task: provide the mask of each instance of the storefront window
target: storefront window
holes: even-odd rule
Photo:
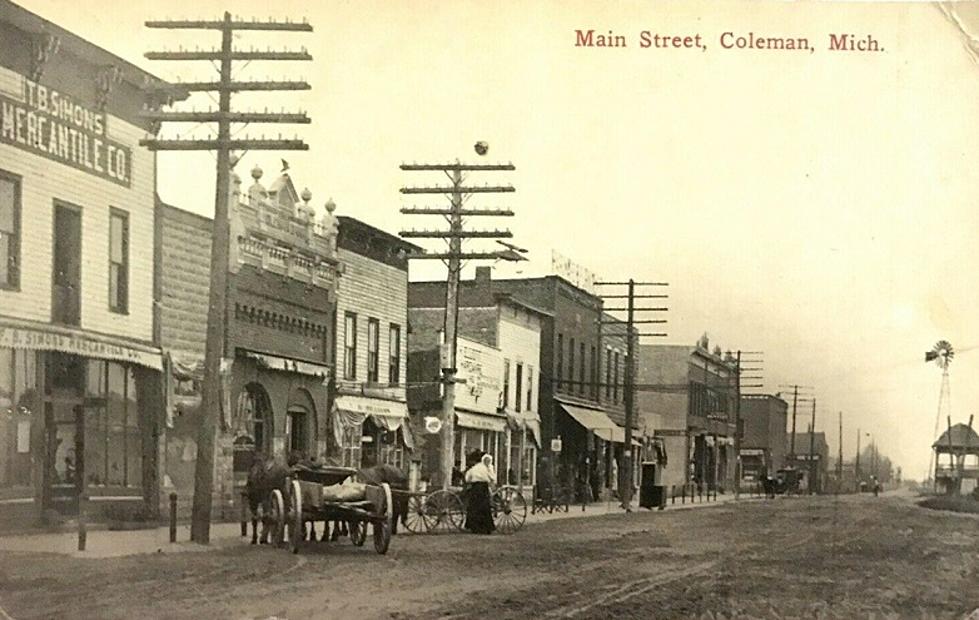
[[[31,439],[31,428],[34,418],[32,411],[35,404],[33,400],[36,375],[35,352],[0,348],[0,487],[28,487],[31,483],[31,463],[30,459]]]
[[[532,445],[525,445],[521,466],[522,470],[521,475],[521,480],[523,484],[532,486],[536,484],[536,447]]]
[[[134,368],[119,363],[89,360],[86,380],[85,431],[85,475],[87,484],[94,486],[115,486],[138,487],[142,482],[142,451],[139,427],[139,402]]]
[[[362,428],[357,426],[351,427],[344,427],[343,431],[342,462],[342,466],[349,467],[359,468],[361,462],[362,440]]]

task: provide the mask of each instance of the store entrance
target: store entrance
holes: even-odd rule
[[[44,510],[54,510],[64,515],[74,515],[78,513],[78,499],[81,488],[80,459],[84,452],[84,411],[81,398],[71,394],[59,393],[44,402],[46,438],[45,481]]]
[[[84,428],[85,416],[84,401],[85,359],[76,356],[57,353],[47,353],[45,363],[44,425],[45,431],[45,453],[43,473],[44,487],[42,502],[44,511],[52,510],[64,515],[76,515],[84,470]]]

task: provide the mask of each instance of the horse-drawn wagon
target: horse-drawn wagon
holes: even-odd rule
[[[356,482],[357,470],[340,467],[312,467],[294,466],[286,480],[285,492],[278,488],[272,490],[270,500],[273,542],[281,543],[287,538],[292,553],[297,553],[305,542],[315,541],[315,530],[311,527],[312,536],[306,536],[306,525],[323,520],[325,529],[331,523],[344,523],[349,530],[350,539],[359,547],[366,541],[368,525],[372,528],[374,547],[378,554],[385,554],[389,548],[394,522],[394,505],[391,487],[388,483],[373,484]]]

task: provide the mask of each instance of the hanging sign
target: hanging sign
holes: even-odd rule
[[[23,101],[0,93],[0,143],[8,144],[127,187],[131,186],[132,152],[130,148],[106,137],[106,114],[82,105],[69,96],[23,77]]]
[[[555,438],[551,440],[551,451],[553,452],[560,453],[562,449],[562,440],[559,438]]]
[[[442,427],[442,423],[440,419],[436,417],[432,416],[426,416],[425,419],[425,428],[427,432],[431,434],[435,434],[439,433]]]

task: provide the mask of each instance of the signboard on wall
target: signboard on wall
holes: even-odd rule
[[[598,279],[594,273],[556,251],[552,250],[552,261],[551,269],[552,273],[566,280],[581,289],[591,294],[595,294],[596,288],[594,284]]]
[[[130,148],[107,137],[107,118],[104,112],[94,110],[79,103],[69,96],[23,77],[22,101],[5,94],[0,94],[0,143],[7,144],[127,187],[131,186],[132,152]]]
[[[501,352],[495,348],[473,341],[460,338],[457,344],[456,358],[457,366],[457,378],[461,383],[456,390],[456,407],[472,411],[496,414],[501,401],[503,365]]]

